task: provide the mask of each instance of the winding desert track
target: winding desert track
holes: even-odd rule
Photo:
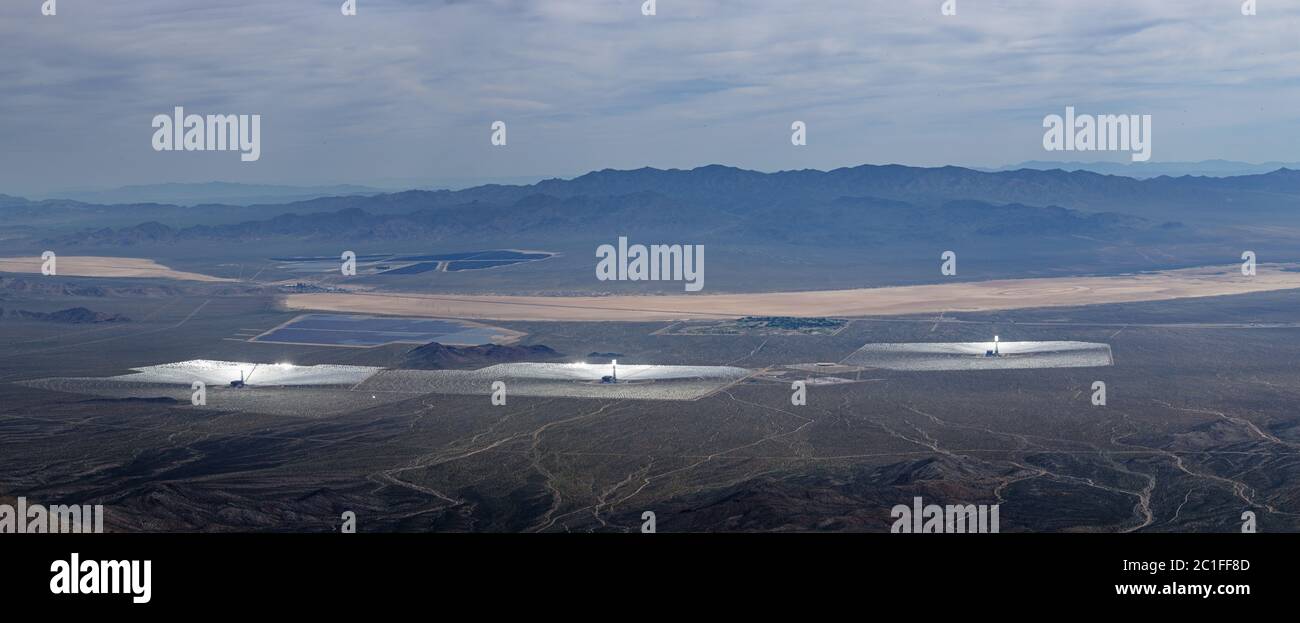
[[[449,295],[379,292],[289,294],[283,301],[287,309],[419,316],[464,317],[497,320],[550,321],[666,321],[688,319],[735,318],[744,316],[847,317],[969,312],[1152,301],[1242,294],[1300,288],[1300,272],[1295,266],[1261,265],[1256,276],[1243,277],[1237,264],[1226,266],[1205,267],[1113,276],[1038,278],[825,291],[727,294],[559,297],[529,296]]]

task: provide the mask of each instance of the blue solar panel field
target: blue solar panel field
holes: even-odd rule
[[[408,255],[388,254],[357,255],[357,274],[400,275],[413,275],[434,272],[457,272],[497,268],[544,260],[556,255],[550,252],[508,250],[500,249],[450,253]],[[337,272],[340,260],[336,257],[316,256],[273,257],[271,261],[282,262],[280,268],[298,273]]]
[[[357,347],[370,347],[396,343],[419,344],[437,342],[447,345],[475,345],[512,342],[522,334],[506,329],[457,320],[336,314],[305,314],[255,337],[251,341],[262,342]]]

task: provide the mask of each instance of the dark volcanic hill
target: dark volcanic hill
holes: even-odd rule
[[[562,354],[544,345],[520,346],[511,346],[492,344],[465,347],[449,346],[434,342],[407,351],[399,367],[407,369],[477,368],[496,364],[529,361],[548,361],[560,358]]]

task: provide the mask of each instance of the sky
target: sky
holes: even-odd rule
[[[360,184],[393,188],[569,176],[606,168],[686,168],[714,163],[767,171],[890,163],[992,167],[1030,160],[1127,160],[1127,154],[1045,152],[1042,119],[1073,105],[1080,113],[1152,115],[1152,162],[1225,159],[1255,162],[1300,160],[1300,0],[1258,0],[1256,16],[1241,15],[1241,0],[956,0],[957,15],[941,16],[942,0],[657,0],[655,16],[642,15],[642,0],[357,0],[358,15],[342,16],[338,0],[57,0],[57,16],[41,16],[42,0],[0,0],[0,193],[18,195],[155,183],[221,181],[291,185]],[[193,114],[261,114],[261,159],[243,163],[236,152],[154,151],[152,119],[178,106]],[[793,121],[807,123],[807,146],[791,145]],[[506,122],[507,145],[491,145],[492,122]]]

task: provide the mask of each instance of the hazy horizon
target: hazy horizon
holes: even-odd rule
[[[452,181],[380,180],[372,184],[341,182],[330,184],[284,184],[256,182],[252,183],[216,179],[190,182],[169,181],[106,187],[57,189],[27,194],[0,190],[0,195],[17,196],[28,200],[70,199],[95,203],[188,203],[164,198],[155,198],[149,193],[173,188],[178,192],[193,192],[204,198],[196,203],[222,203],[201,193],[205,186],[221,186],[248,193],[250,197],[259,197],[258,203],[279,203],[270,195],[257,195],[254,191],[261,189],[283,192],[302,191],[299,195],[285,194],[286,202],[342,194],[393,193],[409,191],[464,190],[488,185],[529,186],[548,180],[569,180],[604,170],[634,171],[639,169],[686,170],[718,166],[771,174],[796,171],[792,169],[771,170],[751,169],[719,163],[710,163],[692,167],[654,167],[646,166],[623,169],[605,168],[564,175],[543,175],[456,180]],[[1292,162],[1253,163],[1223,160],[1209,160],[1194,162],[1129,163],[1125,162],[1032,160],[995,167],[969,167],[961,165],[938,165],[927,167],[895,163],[864,163],[824,169],[810,167],[803,169],[822,172],[865,166],[899,166],[919,168],[941,168],[951,166],[985,172],[1061,169],[1069,172],[1082,171],[1144,179],[1162,176],[1177,177],[1185,175],[1212,177],[1227,177],[1264,174],[1283,168],[1300,170],[1300,163]],[[125,199],[102,200],[113,196],[130,197]],[[332,192],[344,188],[352,191],[348,193]]]

